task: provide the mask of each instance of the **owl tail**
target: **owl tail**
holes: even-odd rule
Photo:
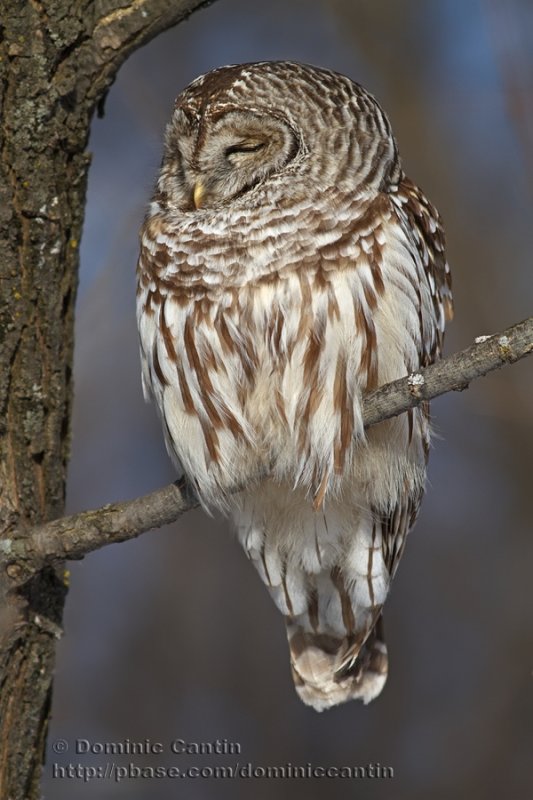
[[[321,711],[353,699],[360,699],[366,704],[379,695],[383,688],[387,678],[388,664],[387,649],[384,641],[381,613],[369,634],[362,644],[353,637],[339,638],[330,635],[311,632],[287,617],[287,628],[292,672],[296,690],[302,701],[316,710]]]
[[[319,711],[356,698],[368,703],[380,693],[386,683],[388,664],[381,614],[390,583],[390,556],[385,544],[387,530],[383,518],[360,504],[355,508],[343,503],[330,503],[328,509],[316,512],[304,496],[277,486],[275,492],[263,487],[242,500],[236,515],[238,536],[248,556],[258,571],[286,622],[292,672],[297,693],[303,702]]]

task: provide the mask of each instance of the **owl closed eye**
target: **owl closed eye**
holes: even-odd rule
[[[196,124],[181,107],[175,113],[167,139],[166,156],[168,161],[176,160],[180,165],[178,191],[183,200],[183,207],[189,210],[219,206],[250,190],[268,176],[283,168],[298,153],[298,141],[295,133],[284,119],[271,115],[259,115],[250,111],[233,110],[223,111],[215,116],[208,116]]]

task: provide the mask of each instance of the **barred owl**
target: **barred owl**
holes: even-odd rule
[[[161,170],[142,231],[137,296],[144,390],[156,402],[170,455],[189,479],[205,509],[219,509],[233,519],[239,540],[285,618],[295,687],[302,700],[319,711],[356,697],[367,703],[379,694],[386,680],[388,662],[382,624],[382,608],[423,495],[430,435],[427,404],[364,431],[360,404],[366,392],[429,364],[440,356],[445,320],[451,316],[451,289],[440,217],[419,188],[404,175],[389,121],[376,101],[361,86],[331,71],[287,61],[223,67],[198,78],[179,95],[167,130]]]

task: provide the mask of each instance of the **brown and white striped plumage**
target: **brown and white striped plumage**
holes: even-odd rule
[[[404,175],[389,122],[375,100],[360,85],[330,71],[283,61],[226,67],[200,77],[180,94],[167,133],[161,172],[143,230],[138,272],[138,315],[145,391],[158,405],[170,454],[189,478],[206,508],[218,508],[233,516],[241,543],[286,619],[294,681],[302,701],[320,710],[356,697],[368,702],[381,691],[387,675],[387,654],[382,635],[381,612],[409,530],[416,517],[424,487],[429,440],[427,406],[363,431],[360,398],[368,390],[417,370],[440,356],[445,318],[451,314],[450,277],[444,254],[444,237],[438,212]]]

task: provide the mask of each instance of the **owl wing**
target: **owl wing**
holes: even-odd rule
[[[390,196],[397,213],[399,223],[413,250],[419,256],[433,300],[436,324],[434,331],[427,331],[420,316],[420,366],[426,366],[440,357],[443,341],[445,322],[453,318],[453,304],[451,286],[451,274],[445,253],[445,236],[440,214],[425,196],[421,189],[408,178],[403,176],[396,189]]]
[[[445,322],[453,317],[450,270],[445,255],[445,237],[440,215],[418,187],[404,176],[395,190],[389,195],[393,205],[395,221],[400,226],[411,254],[413,275],[418,272],[417,303],[419,329],[415,337],[420,366],[426,366],[440,357],[443,341]],[[304,634],[310,644],[302,657],[300,641],[302,633],[289,622],[288,629],[292,668],[298,692],[304,701],[318,708],[329,702],[321,696],[327,686],[326,696],[339,703],[337,694],[344,699],[359,698],[367,702],[379,693],[386,679],[388,663],[381,610],[382,606],[376,605],[374,618],[352,643],[349,634],[334,654],[336,665],[331,683],[331,665],[322,651],[319,658],[314,657],[318,638],[308,631]],[[390,579],[394,576],[404,549],[408,533],[416,521],[424,488],[419,486],[417,490],[404,492],[390,512],[372,508],[373,528],[372,537],[381,543],[382,562]],[[424,403],[418,409],[408,411],[408,449],[417,438],[422,448],[421,460],[427,460],[429,445],[429,403]],[[361,611],[343,583],[336,587],[340,594],[343,607],[352,607],[353,615],[356,619]],[[313,681],[303,681],[301,663],[310,662],[311,656]],[[432,314],[422,296],[426,286],[432,303]],[[360,536],[361,530],[353,535]]]

